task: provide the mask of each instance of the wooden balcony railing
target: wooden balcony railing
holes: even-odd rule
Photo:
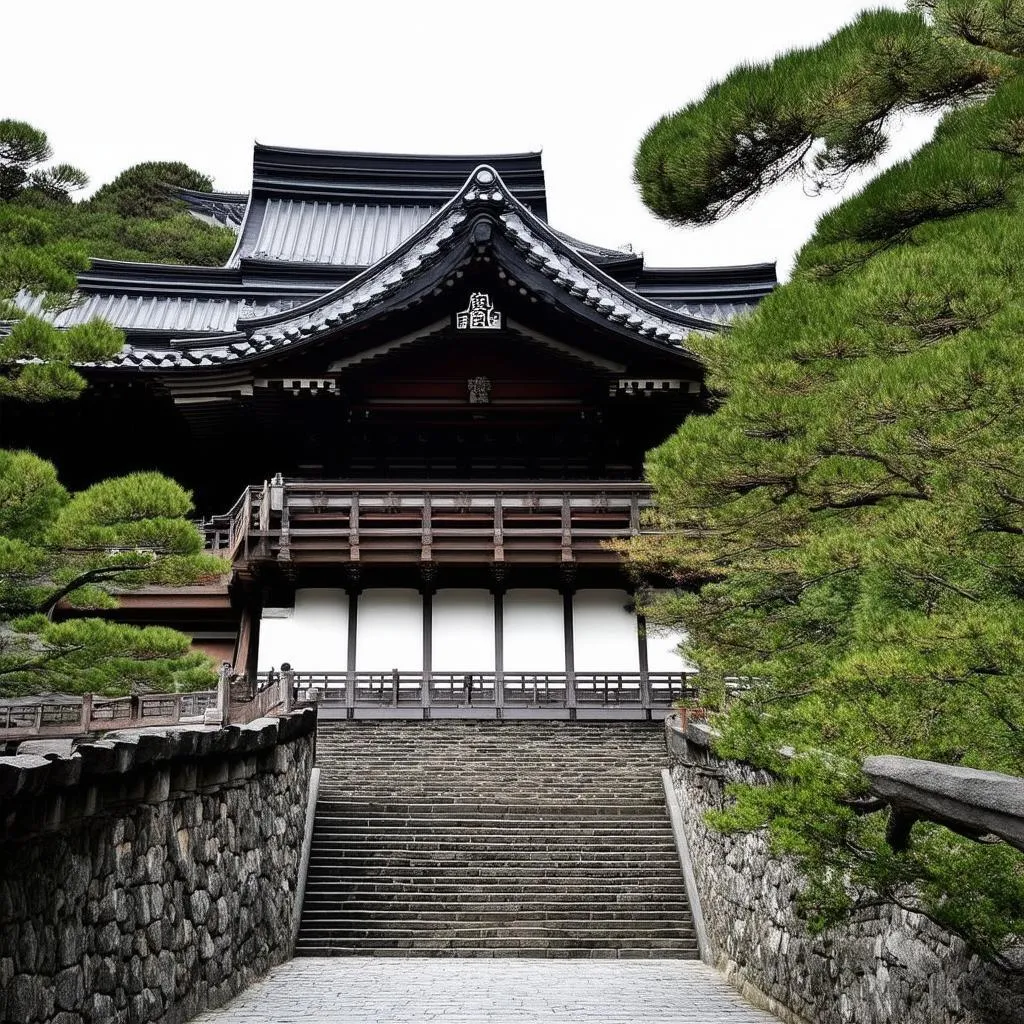
[[[209,549],[238,561],[276,561],[306,563],[358,562],[399,563],[412,561],[557,563],[566,562],[614,563],[618,556],[604,546],[606,541],[641,533],[641,512],[650,505],[650,488],[640,483],[409,483],[290,482],[277,478],[272,482],[247,489],[230,512],[202,523]]]
[[[297,672],[290,673],[295,697],[318,703],[323,717],[390,718],[475,717],[648,718],[666,714],[678,699],[698,697],[695,675],[687,673],[497,672]]]
[[[211,725],[244,724],[291,707],[293,686],[287,675],[276,674],[259,679],[253,691],[238,699],[232,699],[232,675],[230,663],[223,663],[218,689],[185,693],[165,693],[106,699],[87,694],[79,700],[70,697],[60,701],[42,699],[28,703],[0,705],[0,742],[40,738],[72,738],[117,730],[181,725]]]
[[[63,737],[128,728],[167,726],[204,721],[205,712],[217,705],[217,690],[175,694],[157,694],[109,699],[98,698],[88,694],[76,703],[42,701],[30,704],[0,706],[0,741],[30,738]]]

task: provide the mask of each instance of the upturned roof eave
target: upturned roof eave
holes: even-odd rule
[[[488,210],[485,202],[479,209],[480,214],[491,219],[503,233],[516,232],[504,218],[510,213],[518,217],[526,229],[597,284],[620,298],[620,304],[638,307],[675,330],[668,330],[674,341],[681,340],[683,333],[693,330],[715,333],[722,329],[720,325],[671,310],[643,297],[603,271],[575,249],[529,210],[507,187],[493,168],[483,165],[476,169],[456,195],[418,230],[397,248],[360,274],[323,296],[281,313],[245,321],[238,325],[251,337],[262,337],[265,333],[286,330],[343,300],[381,277],[391,268],[397,268],[407,256],[413,256],[418,248],[425,251],[450,237],[460,225],[464,227],[470,219],[467,202],[474,194],[474,183],[482,173],[492,175],[484,189],[500,199],[500,209]],[[398,283],[406,276],[399,272]]]

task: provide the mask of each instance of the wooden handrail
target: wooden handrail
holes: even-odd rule
[[[527,551],[544,562],[568,562],[582,559],[613,559],[600,542],[642,533],[641,512],[651,504],[651,490],[645,483],[614,481],[532,482],[499,482],[287,481],[277,477],[272,483],[247,488],[228,514],[205,522],[208,547],[236,559],[361,561],[375,557],[373,542],[408,540],[399,546],[403,556],[419,561],[466,557],[467,551],[484,561],[500,562]]]
[[[316,691],[314,699],[328,706],[363,708],[395,707],[418,708],[428,712],[431,707],[471,706],[499,708],[520,708],[525,706],[568,707],[632,707],[642,711],[668,708],[679,698],[696,698],[699,694],[695,672],[574,672],[571,680],[574,705],[570,704],[570,675],[564,672],[433,671],[429,673],[393,670],[348,672],[325,670],[293,673],[294,684],[298,691]]]

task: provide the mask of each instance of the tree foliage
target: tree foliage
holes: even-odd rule
[[[181,204],[174,199],[173,187],[199,191],[210,191],[213,187],[212,179],[181,162],[146,162],[134,166],[123,172],[111,182],[99,188],[90,201],[90,208],[97,211],[107,209],[127,218],[166,219],[181,212]]]
[[[236,239],[230,230],[211,227],[193,218],[169,190],[173,187],[210,189],[211,179],[180,162],[150,162],[131,167],[85,202],[71,203],[70,190],[86,184],[85,175],[61,165],[42,170],[39,166],[52,156],[46,134],[26,123],[0,120],[0,319],[17,321],[0,340],[0,395],[36,401],[75,397],[86,385],[74,364],[111,358],[124,345],[122,333],[98,322],[58,331],[49,324],[47,316],[73,305],[77,273],[87,268],[90,258],[202,265],[223,265]],[[25,317],[14,299],[19,295],[45,296],[41,317]]]
[[[157,473],[141,473],[99,483],[78,494],[69,494],[59,482],[53,465],[28,452],[0,450],[0,696],[55,691],[117,695],[141,689],[189,689],[213,684],[212,666],[206,655],[191,651],[189,637],[166,628],[138,628],[98,618],[77,617],[55,622],[54,611],[66,605],[79,610],[117,608],[114,592],[149,584],[186,584],[217,577],[228,570],[224,561],[204,554],[200,534],[187,517],[192,508],[189,494]],[[168,196],[167,184],[209,189],[209,179],[181,164],[144,164],[128,170],[86,203],[71,203],[69,192],[85,184],[85,176],[65,166],[41,167],[52,156],[46,134],[22,122],[0,121],[0,319],[11,320],[0,333],[0,401],[42,401],[75,398],[87,385],[77,365],[106,360],[122,350],[124,334],[99,320],[58,331],[44,316],[23,316],[15,298],[21,293],[45,296],[44,311],[53,312],[72,302],[77,276],[92,256],[161,262],[222,263],[234,242],[233,234],[198,222]]]
[[[69,494],[59,482],[53,465],[29,452],[0,450],[0,696],[46,691],[124,693],[134,688],[179,689],[211,684],[212,672],[206,655],[191,653],[187,636],[162,628],[139,629],[90,617],[55,622],[52,615],[61,602],[77,609],[112,609],[118,606],[111,590],[129,590],[149,583],[180,584],[215,578],[226,570],[221,559],[204,554],[200,533],[186,517],[192,508],[189,493],[157,473],[140,473],[99,483],[77,494]]]
[[[721,751],[770,770],[778,781],[765,789],[738,787],[735,804],[715,820],[723,828],[768,828],[777,847],[800,857],[811,878],[804,909],[819,926],[837,921],[858,901],[882,898],[922,909],[991,954],[1024,936],[1024,856],[1003,845],[975,844],[937,826],[917,825],[906,853],[886,847],[884,813],[863,813],[867,786],[859,765],[867,754],[897,754],[1024,775],[1024,534],[1024,215],[1024,75],[1024,4],[1018,0],[935,0],[909,12],[870,12],[817,48],[788,54],[769,65],[740,68],[693,105],[655,125],[641,146],[635,171],[651,209],[681,223],[703,223],[720,217],[789,175],[828,176],[870,163],[880,151],[893,114],[939,104],[951,105],[932,142],[822,218],[798,260],[793,278],[725,336],[688,339],[707,363],[715,411],[689,420],[648,459],[658,522],[672,532],[632,546],[637,571],[667,573],[680,586],[648,610],[656,621],[685,625],[688,653],[710,685],[741,676],[752,684],[718,719]]]
[[[66,203],[70,202],[70,193],[84,188],[89,181],[84,172],[68,164],[57,164],[46,167],[39,166],[50,160],[52,151],[45,133],[24,122],[4,118],[0,123],[0,203],[27,196],[40,197],[48,201]]]

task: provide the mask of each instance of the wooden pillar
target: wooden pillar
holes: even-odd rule
[[[433,587],[429,585],[424,585],[421,590],[422,602],[423,629],[422,646],[422,674],[421,693],[422,705],[424,709],[428,709],[431,703],[430,690],[430,683],[432,667],[432,607]]]
[[[503,674],[504,668],[503,659],[504,633],[503,620],[504,590],[497,588],[493,591],[494,607],[495,673],[495,706],[499,709],[503,707]]]
[[[291,560],[290,539],[290,511],[287,491],[282,486],[282,503],[280,523],[280,531],[279,548],[277,557],[279,561],[287,561]]]
[[[566,684],[566,703],[569,708],[576,708],[573,622],[573,588],[567,587],[562,591],[563,601],[563,619],[565,654]]]
[[[493,510],[493,558],[496,565],[504,562],[504,537],[502,496],[500,492],[495,495]]]
[[[641,702],[649,714],[651,705],[651,697],[647,637],[647,625],[645,616],[638,613],[636,616],[640,677]]]
[[[425,492],[423,496],[423,505],[421,515],[421,561],[432,561],[432,511],[431,496],[429,492]]]
[[[251,595],[247,595],[245,604],[242,610],[240,620],[234,655],[234,672],[240,676],[246,676],[250,670],[255,671],[260,615],[260,608]]]
[[[358,626],[359,589],[355,587],[348,590],[348,616],[347,661],[346,668],[346,706],[351,709],[355,706],[356,684],[356,665]]]
[[[572,561],[574,556],[573,548],[571,494],[564,492],[562,498],[561,521],[561,559],[564,564]]]
[[[640,531],[640,517],[639,494],[633,493],[630,499],[630,531],[633,536],[637,535]]]
[[[359,492],[354,492],[352,496],[349,517],[349,557],[352,562],[359,562],[360,553],[359,496]]]

